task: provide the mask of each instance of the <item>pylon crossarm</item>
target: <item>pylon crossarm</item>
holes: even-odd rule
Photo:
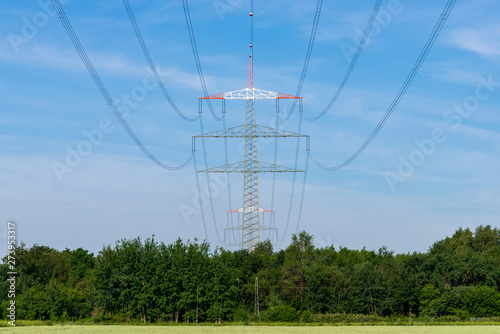
[[[195,136],[193,137],[218,138],[244,138],[245,136],[245,127],[245,125],[238,126],[216,131],[206,133]]]
[[[195,138],[199,137],[212,138],[243,138],[248,135],[245,131],[245,125],[228,128],[224,130],[220,130],[194,136]],[[307,135],[305,135],[278,129],[268,127],[259,125],[255,125],[255,137],[310,137]]]
[[[234,210],[226,211],[231,213],[240,212],[238,213],[247,212],[254,212],[258,211],[260,213],[264,213],[275,212],[275,211],[259,208],[252,207],[248,207],[246,208],[242,208]]]
[[[271,173],[294,172],[303,172],[305,171],[287,167],[281,166],[269,163],[261,162],[257,162],[255,167],[251,169],[245,169],[245,164],[244,160],[239,162],[233,163],[217,167],[201,170],[198,172],[217,173]]]
[[[258,125],[256,127],[256,137],[310,137],[307,135],[305,135],[274,128]]]
[[[253,88],[247,88],[249,87],[243,89],[234,91],[217,94],[199,98],[202,99],[239,99],[243,100],[252,99],[303,99],[301,97],[264,90]]]

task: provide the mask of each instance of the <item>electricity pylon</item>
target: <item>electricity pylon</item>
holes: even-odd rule
[[[253,75],[252,55],[250,53],[247,80],[247,87],[240,90],[200,97],[200,106],[204,100],[222,100],[224,113],[225,100],[246,100],[245,124],[213,132],[193,136],[193,150],[195,138],[245,138],[245,149],[244,160],[217,167],[199,171],[210,173],[244,173],[243,208],[231,211],[243,213],[242,225],[235,228],[241,231],[241,248],[252,251],[256,244],[260,242],[260,233],[262,228],[259,213],[271,211],[260,208],[258,188],[258,173],[304,172],[305,171],[259,161],[257,157],[257,138],[296,137],[305,137],[307,141],[307,147],[309,147],[309,136],[268,127],[257,125],[256,121],[255,100],[265,99],[269,100],[276,99],[276,107],[279,108],[279,99],[297,99],[299,103],[299,111],[302,112],[302,98],[296,96],[258,89],[254,88]],[[249,47],[252,49],[252,42]],[[250,12],[250,17],[254,16]]]

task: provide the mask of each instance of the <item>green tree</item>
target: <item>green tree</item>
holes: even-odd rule
[[[307,291],[306,272],[308,268],[312,263],[314,259],[314,252],[313,237],[302,230],[298,235],[294,234],[292,236],[292,243],[285,251],[285,260],[282,267],[282,281],[281,290],[286,302],[297,310],[305,310],[309,308],[307,304]]]

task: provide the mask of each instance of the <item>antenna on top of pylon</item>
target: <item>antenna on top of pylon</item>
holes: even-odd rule
[[[248,79],[247,77],[247,88],[252,89],[254,88],[253,77],[252,57],[252,55],[249,56],[249,57]]]
[[[250,14],[249,12],[250,20],[250,42],[249,46],[250,50],[249,61],[248,73],[247,84],[247,88],[254,88],[253,75],[253,66],[252,62],[253,52],[253,0],[251,0],[250,3]]]

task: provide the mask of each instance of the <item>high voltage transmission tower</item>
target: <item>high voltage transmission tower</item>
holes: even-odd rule
[[[300,137],[306,137],[307,156],[309,159],[309,136],[300,134],[300,120],[298,133],[257,125],[255,114],[255,99],[276,99],[276,115],[278,115],[280,99],[292,99],[299,102],[299,111],[302,119],[302,101],[301,97],[254,89],[252,60],[253,26],[253,0],[249,0],[251,4],[250,18],[251,31],[250,55],[247,82],[247,87],[244,89],[200,98],[200,113],[198,117],[192,118],[186,117],[174,104],[160,79],[140,32],[128,0],[123,0],[126,9],[144,54],[165,97],[180,117],[187,121],[201,120],[201,112],[202,100],[222,99],[223,113],[221,118],[217,118],[211,107],[210,110],[216,120],[225,120],[225,99],[246,99],[246,116],[245,125],[222,130],[203,134],[193,137],[193,153],[195,149],[195,138],[245,138],[245,155],[243,161],[201,171],[199,172],[244,173],[243,205],[241,209],[228,211],[230,212],[243,212],[243,224],[235,228],[242,231],[241,247],[253,250],[255,245],[260,241],[260,232],[263,228],[260,223],[259,214],[272,211],[260,208],[258,190],[258,173],[304,172],[293,168],[289,168],[259,161],[257,157],[257,138]],[[180,166],[169,166],[155,157],[139,139],[120,112],[94,67],[72,26],[59,0],[51,0],[59,18],[80,57],[97,87],[122,126],[135,143],[149,159],[162,168],[173,171],[179,170],[186,166],[190,159]],[[455,5],[456,0],[448,0],[429,37],[414,65],[390,106],[376,127],[355,153],[342,163],[332,167],[325,167],[313,160],[320,168],[330,171],[341,169],[352,162],[361,154],[377,135],[390,117],[407,91],[435,42]],[[352,61],[337,91],[323,112],[308,120],[318,120],[330,109],[345,85],[354,67],[372,27],[380,6],[381,0],[376,0],[374,8]],[[296,95],[299,95],[308,65],[321,10],[323,0],[318,0],[317,8],[303,70]],[[194,55],[204,93],[207,94],[190,19],[187,0],[183,0],[184,10]],[[299,210],[299,222],[301,214],[302,203]],[[304,169],[308,169],[308,158]],[[305,191],[303,186],[301,203]],[[196,161],[193,154],[193,160],[196,167]],[[304,186],[307,179],[304,175]],[[295,167],[298,160],[296,154]],[[293,203],[290,199],[290,209]],[[291,111],[286,118],[290,117]]]
[[[259,161],[257,157],[257,138],[298,137],[305,137],[309,151],[309,136],[264,126],[256,125],[255,100],[263,99],[276,101],[277,114],[279,109],[279,99],[295,99],[299,101],[299,112],[302,112],[302,101],[301,97],[263,90],[255,88],[253,80],[252,49],[253,45],[251,40],[247,82],[247,87],[240,90],[202,97],[200,99],[200,108],[204,100],[221,100],[225,114],[225,100],[246,100],[245,124],[213,132],[193,136],[193,151],[195,138],[245,138],[245,149],[244,160],[238,162],[199,171],[209,173],[242,173],[244,177],[243,196],[243,207],[229,212],[239,212],[243,214],[242,224],[231,229],[241,230],[241,243],[236,244],[243,249],[253,250],[260,241],[262,229],[269,229],[260,224],[260,213],[273,212],[260,207],[258,187],[258,173],[305,172],[294,168],[285,167],[270,163]],[[253,15],[251,11],[250,16],[252,26]]]

